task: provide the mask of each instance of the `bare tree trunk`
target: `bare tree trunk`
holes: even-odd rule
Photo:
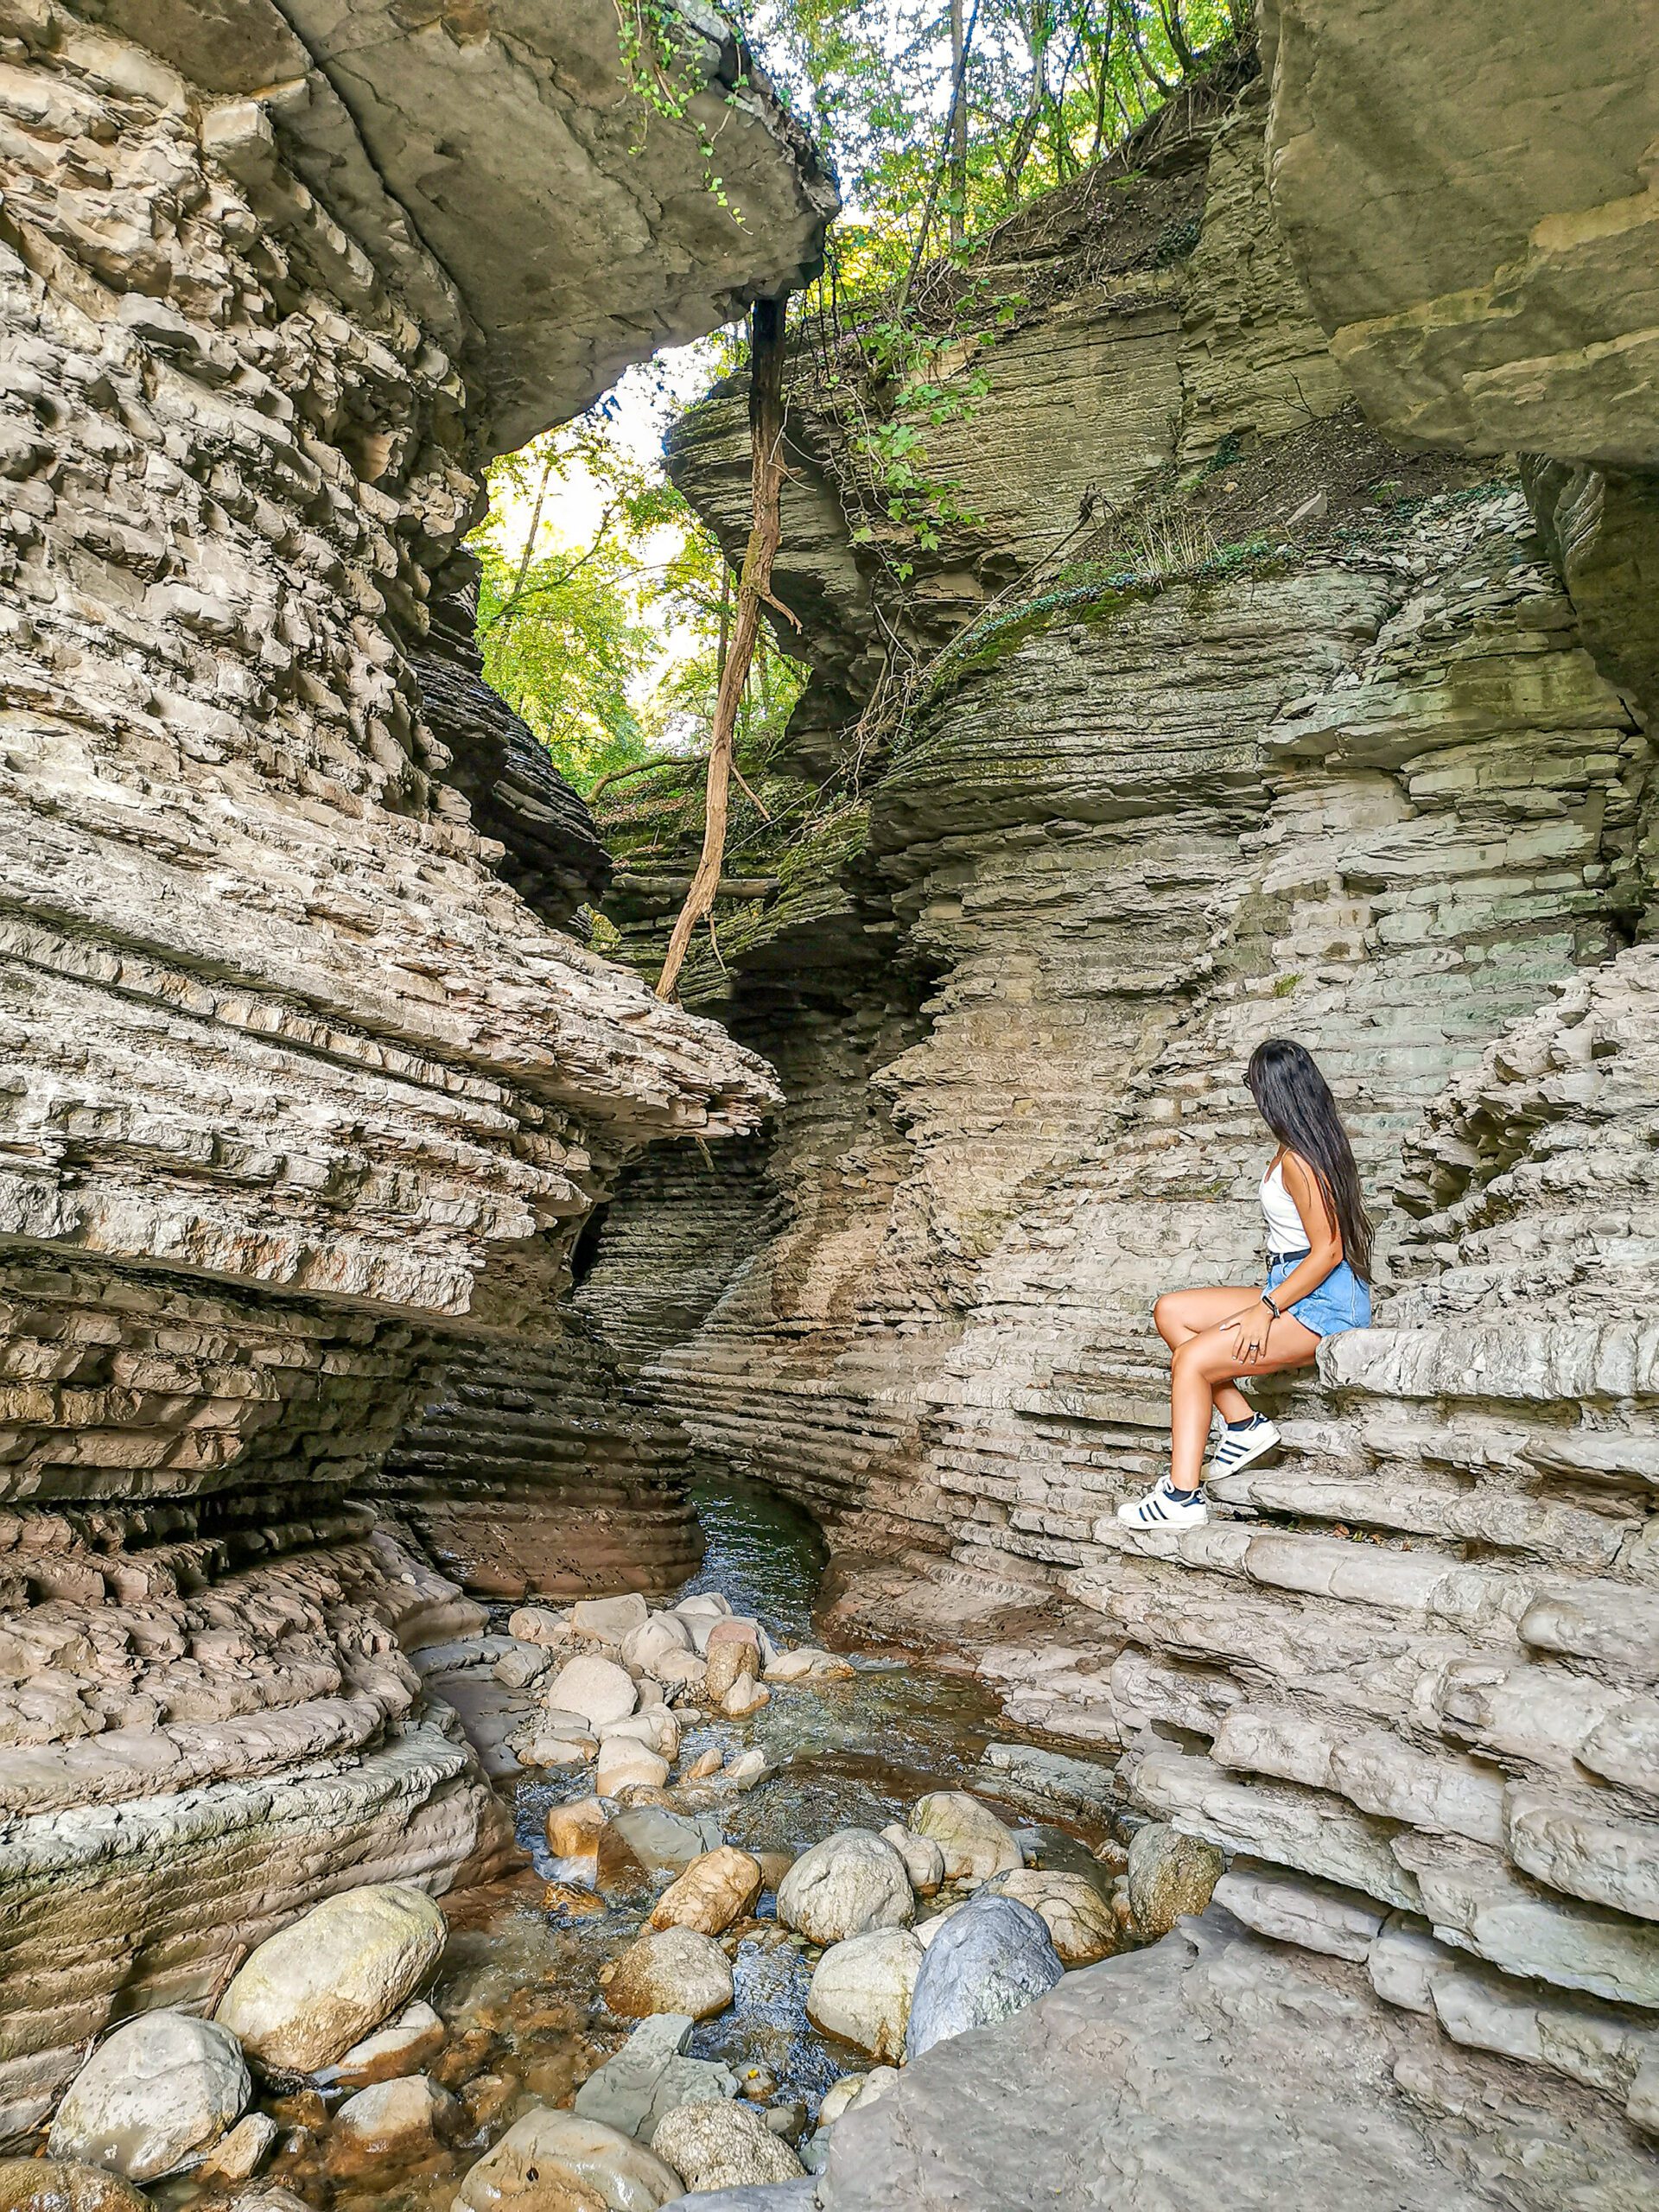
[[[734,614],[718,686],[708,765],[703,841],[699,862],[671,938],[656,993],[659,1000],[671,1000],[696,925],[710,914],[720,882],[726,836],[736,726],[765,603],[772,603],[770,576],[781,532],[780,499],[785,471],[782,448],[785,297],[755,302],[751,315],[750,404],[753,524],[738,587]]]
[[[963,87],[966,58],[963,0],[950,0],[950,18],[951,46],[953,95],[950,124],[950,240],[952,249],[961,246],[963,236],[967,190],[967,105]]]

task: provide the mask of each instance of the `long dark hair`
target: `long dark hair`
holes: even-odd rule
[[[1257,1108],[1280,1144],[1300,1157],[1314,1173],[1339,1231],[1344,1259],[1357,1276],[1370,1281],[1373,1228],[1363,1204],[1354,1152],[1329,1087],[1308,1051],[1291,1039],[1269,1039],[1257,1046],[1249,1059],[1246,1080]]]

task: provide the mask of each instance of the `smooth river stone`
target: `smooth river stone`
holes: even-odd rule
[[[769,2128],[761,2114],[747,2104],[724,2101],[683,2106],[664,2118],[652,2136],[652,2150],[682,2175],[689,2190],[694,2193],[780,2183],[799,2178],[805,2171],[793,2151]]]
[[[1166,1822],[1150,1822],[1140,1828],[1131,1840],[1128,1856],[1128,1896],[1137,1932],[1147,1942],[1167,1936],[1181,1916],[1202,1914],[1208,1905],[1225,1866],[1221,1853],[1213,1845],[1184,1834]]]
[[[584,1654],[565,1662],[553,1677],[545,1692],[548,1708],[577,1713],[595,1730],[634,1713],[639,1695],[633,1679],[621,1665],[598,1654]]]
[[[726,2010],[734,2000],[734,1981],[730,1963],[720,1944],[690,1928],[649,1929],[622,1955],[604,1994],[609,2009],[620,2017],[642,2018],[661,2012],[682,2012],[700,2020]]]
[[[116,2029],[92,2053],[69,2088],[52,2123],[48,2146],[52,2159],[102,2167],[136,2183],[152,2182],[177,2171],[218,2142],[244,2112],[252,2091],[249,2073],[238,2039],[224,2026],[170,2010],[143,2013]]]
[[[650,1924],[659,1929],[678,1924],[712,1937],[722,1934],[735,1919],[750,1911],[760,1895],[762,1885],[761,1869],[755,1858],[731,1846],[723,1846],[696,1860],[667,1888],[650,1915]]]
[[[0,2159],[0,2212],[152,2212],[149,2200],[128,2183],[103,2170],[56,2158],[30,2158]]]
[[[448,1932],[442,1912],[424,1892],[403,1885],[365,1885],[329,1898],[257,1947],[234,1976],[215,2015],[260,2062],[275,2069],[310,2073],[330,2065],[402,2009],[439,1960]]]
[[[902,2060],[914,1990],[925,1949],[913,1929],[885,1927],[834,1945],[824,1951],[813,1973],[807,1999],[808,2017],[820,2028],[850,2043],[878,2060]]]
[[[687,2014],[657,2014],[643,2021],[620,2050],[583,2083],[574,2098],[575,2112],[648,2142],[657,2125],[670,2112],[684,2104],[734,2098],[738,2084],[733,2071],[721,2062],[696,2059],[684,2055],[696,2024]]]
[[[913,2061],[940,2043],[975,2028],[988,2025],[1018,2012],[1062,1979],[1065,1969],[1040,1916],[1011,1898],[981,1893],[953,1914],[925,1953],[912,1999],[906,2045],[906,2060]]]
[[[536,2107],[518,2119],[498,2144],[462,2177],[451,2212],[497,2212],[518,2206],[524,2212],[591,2212],[595,2200],[610,2212],[653,2212],[682,2193],[682,2183],[677,2173],[645,2146],[619,2130],[577,2113]]]
[[[965,1792],[939,1791],[923,1796],[912,1808],[906,1826],[938,1843],[943,1854],[946,1878],[986,1880],[1000,1873],[1014,1871],[1023,1865],[1022,1854],[1012,1831],[993,1813]]]
[[[1068,1970],[1092,1964],[1113,1955],[1120,1946],[1120,1931],[1108,1897],[1086,1876],[1058,1871],[1020,1870],[998,1877],[986,1886],[988,1893],[1012,1897],[1038,1913],[1048,1929],[1057,1953]]]
[[[777,1888],[778,1917],[789,1928],[806,1936],[812,1942],[827,1947],[876,1928],[906,1925],[914,1916],[914,1899],[906,1865],[891,1845],[872,1831],[853,1827],[829,1836],[797,1859]]]

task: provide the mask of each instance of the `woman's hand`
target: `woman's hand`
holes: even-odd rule
[[[1220,1324],[1221,1331],[1235,1332],[1236,1353],[1241,1365],[1253,1364],[1265,1348],[1273,1317],[1265,1304],[1259,1300]]]

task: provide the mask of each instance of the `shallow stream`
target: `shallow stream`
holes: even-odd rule
[[[535,1870],[457,1904],[440,1978],[428,1994],[449,2031],[447,2047],[427,2071],[461,2099],[468,2123],[450,2146],[417,2168],[352,2167],[331,2145],[325,2112],[340,2101],[308,2088],[270,2106],[289,2132],[261,2181],[289,2189],[313,2206],[448,2212],[458,2179],[526,2102],[564,2105],[597,2064],[621,2046],[632,2025],[607,2012],[601,1974],[637,1936],[663,1882],[631,1891],[610,1885],[549,1905],[548,1884],[570,1871],[552,1860],[544,1834],[549,1806],[592,1794],[589,1768],[531,1775],[517,1785],[518,1835]],[[852,1678],[788,1685],[746,1721],[684,1715],[680,1766],[712,1747],[725,1757],[759,1743],[777,1770],[747,1794],[721,1797],[717,1814],[726,1840],[745,1848],[798,1853],[839,1828],[887,1825],[928,1789],[966,1787],[1029,1834],[1030,1815],[988,1790],[975,1772],[988,1742],[1014,1733],[973,1680],[883,1656],[851,1651]],[[820,2033],[805,2018],[813,1952],[777,1923],[769,1891],[735,1946],[734,2005],[696,2031],[691,2053],[770,2076],[771,2099],[812,2111],[837,2075],[868,2069],[866,2056]],[[789,1646],[813,1641],[812,1613],[827,1555],[814,1523],[788,1503],[756,1487],[707,1484],[696,1498],[708,1542],[703,1565],[684,1592],[715,1591]],[[1040,1827],[1043,1863],[1093,1867],[1086,1823]],[[205,2205],[201,2190],[180,2183],[173,2203]]]

